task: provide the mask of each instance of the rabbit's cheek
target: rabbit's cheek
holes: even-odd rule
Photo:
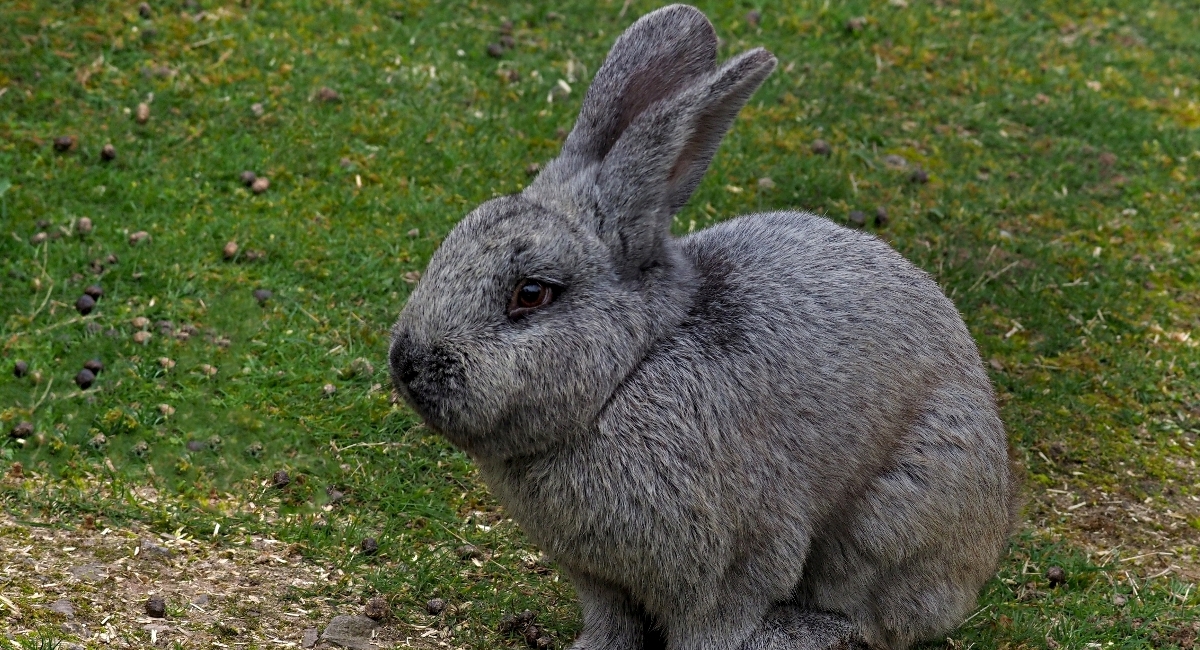
[[[454,400],[449,395],[454,391],[449,391],[443,386],[423,380],[419,380],[409,384],[406,393],[407,400],[431,429],[447,434],[452,432],[458,428],[455,421],[453,404]]]
[[[427,392],[420,390],[415,390],[410,386],[405,392],[406,400],[409,404],[433,430],[442,430],[446,428],[443,418],[438,407],[438,403]]]

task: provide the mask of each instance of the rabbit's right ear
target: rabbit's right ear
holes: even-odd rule
[[[686,88],[715,70],[718,42],[714,28],[702,12],[688,5],[671,5],[645,15],[628,28],[617,40],[588,90],[575,125],[565,142],[559,157],[549,164],[535,183],[541,186],[559,184],[604,158],[630,124],[651,105]]]
[[[763,48],[757,48],[730,59],[719,69],[680,92],[644,111],[626,130],[601,163],[596,176],[594,194],[596,202],[597,232],[613,251],[620,276],[627,278],[641,277],[642,271],[658,267],[664,253],[663,243],[669,238],[672,217],[687,201],[699,184],[719,145],[745,103],[776,66],[776,58]]]

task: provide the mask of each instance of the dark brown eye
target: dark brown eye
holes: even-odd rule
[[[527,279],[518,283],[514,291],[508,310],[510,318],[518,318],[547,305],[554,299],[555,287],[537,280]]]

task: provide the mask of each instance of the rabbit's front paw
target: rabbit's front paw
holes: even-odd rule
[[[583,610],[584,626],[583,632],[571,646],[569,650],[665,650],[665,644],[653,640],[657,635],[640,610],[623,590],[583,573],[568,574],[580,599]]]
[[[776,606],[752,636],[743,643],[740,650],[871,650],[853,624],[839,615],[820,612],[805,611],[793,606]]]
[[[610,635],[591,635],[584,633],[569,648],[569,650],[663,650],[660,646],[645,645],[631,638],[616,638]]]

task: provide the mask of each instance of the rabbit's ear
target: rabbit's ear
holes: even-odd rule
[[[560,156],[546,170],[546,181],[557,180],[570,176],[603,159],[629,125],[651,105],[684,89],[716,68],[717,37],[711,23],[698,9],[684,5],[671,5],[645,15],[628,28],[618,39],[589,87],[574,128],[565,141]]]
[[[765,49],[757,48],[729,60],[718,70],[695,82],[684,91],[662,101],[643,113],[627,128],[602,162],[597,177],[598,231],[629,271],[637,271],[651,261],[663,238],[668,236],[672,217],[687,201],[696,188],[737,114],[777,64],[775,57]]]

